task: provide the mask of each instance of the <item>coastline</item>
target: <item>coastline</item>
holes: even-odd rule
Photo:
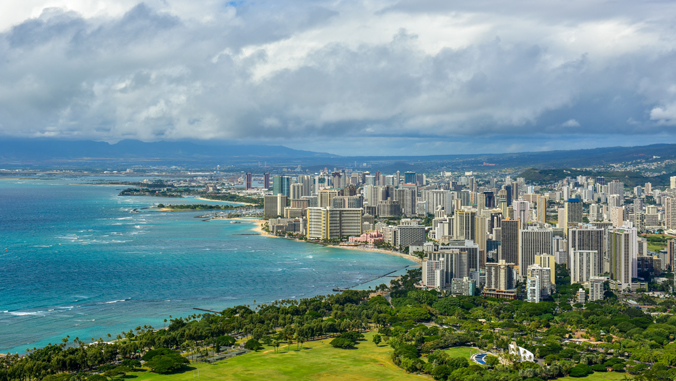
[[[329,245],[322,245],[322,246],[340,249],[352,250],[378,253],[396,256],[407,259],[417,264],[413,266],[421,265],[422,261],[415,257],[402,253],[385,250],[383,249],[371,248],[363,246],[351,246]],[[273,235],[263,230],[261,225],[267,220],[263,220],[256,218],[238,217],[236,218],[226,219],[230,220],[246,221],[254,223],[251,231],[261,234],[263,236],[273,238],[286,238]],[[309,244],[319,244],[295,239],[289,239],[295,241],[308,243]]]
[[[255,204],[251,203],[239,202],[229,201],[217,200],[200,197],[181,197],[189,199],[192,198],[204,201],[219,202],[223,203],[239,205],[248,206],[255,206]]]

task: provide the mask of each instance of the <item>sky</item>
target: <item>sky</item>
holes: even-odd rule
[[[539,1],[427,0],[307,0],[241,1],[191,0],[21,0],[0,3],[0,138],[46,138],[116,142],[127,138],[148,141],[204,140],[283,145],[293,148],[345,155],[411,155],[514,152],[676,143],[676,1],[594,0]]]

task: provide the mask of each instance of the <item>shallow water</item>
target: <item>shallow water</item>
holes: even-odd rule
[[[206,203],[201,200],[147,197],[117,197],[122,187],[77,184],[72,180],[0,180],[0,352],[25,352],[26,348],[60,342],[67,334],[85,341],[118,334],[144,324],[162,327],[166,318],[198,313],[193,307],[220,310],[238,304],[258,304],[284,298],[301,298],[330,293],[334,287],[350,287],[413,263],[407,259],[382,254],[329,248],[298,242],[251,235],[251,223],[232,224],[228,221],[205,221],[194,217],[206,212],[160,212],[130,213],[132,209],[158,204]]]

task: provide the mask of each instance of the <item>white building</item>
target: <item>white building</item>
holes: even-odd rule
[[[570,259],[569,264],[571,279],[571,284],[583,284],[589,281],[591,277],[597,276],[600,273],[598,253],[596,250],[575,250],[570,253]]]

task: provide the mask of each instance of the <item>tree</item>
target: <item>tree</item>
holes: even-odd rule
[[[256,351],[262,347],[262,345],[255,339],[249,339],[245,344],[244,348],[250,350]]]
[[[486,356],[485,360],[486,364],[492,367],[493,367],[499,364],[499,360],[498,357],[494,356]]]
[[[344,349],[353,348],[355,344],[354,342],[347,338],[341,337],[340,336],[335,338],[329,344],[336,348],[340,348]]]
[[[382,340],[382,338],[379,334],[375,334],[373,337],[373,343],[377,346],[379,345]]]

